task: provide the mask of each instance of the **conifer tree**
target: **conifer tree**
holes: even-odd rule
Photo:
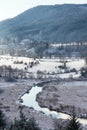
[[[4,114],[2,110],[0,110],[0,130],[4,130],[4,129],[6,126],[6,119]]]
[[[75,113],[75,109],[73,107],[73,112],[69,122],[67,126],[66,125],[66,130],[82,130],[81,127],[80,123],[78,121]]]
[[[9,129],[10,130],[40,130],[40,128],[39,128],[37,123],[36,122],[34,118],[29,118],[31,119],[26,118],[22,110],[22,107],[20,110],[20,119],[18,120],[19,119],[15,119],[13,125],[12,123]]]

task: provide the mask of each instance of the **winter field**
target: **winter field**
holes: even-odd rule
[[[11,68],[21,70],[27,73],[27,79],[18,79],[17,82],[7,82],[2,79],[4,78],[0,78],[0,104],[0,108],[4,111],[6,115],[9,120],[13,120],[15,117],[19,118],[19,106],[22,105],[19,102],[21,98],[26,92],[30,92],[30,91],[34,85],[35,84],[52,79],[52,78],[57,80],[58,78],[66,79],[65,81],[61,81],[59,85],[59,81],[43,85],[43,86],[42,90],[40,94],[37,98],[37,102],[38,101],[40,106],[43,107],[49,108],[50,105],[54,111],[57,107],[62,110],[61,112],[70,114],[69,113],[71,110],[72,106],[76,106],[78,113],[78,109],[83,116],[87,111],[86,98],[86,94],[87,82],[85,81],[77,81],[80,76],[80,70],[82,67],[86,67],[86,64],[84,59],[57,59],[36,59],[24,57],[19,57],[5,56],[1,55],[0,58],[0,66],[7,66],[7,67],[11,66]],[[49,114],[50,115],[45,115],[42,111],[41,107],[39,112],[39,110],[35,110],[33,106],[27,106],[24,102],[23,104],[25,116],[34,116],[42,130],[47,130],[54,129],[54,118]],[[87,130],[87,124],[83,119],[83,130]],[[31,102],[31,99],[27,98],[27,102]],[[72,81],[72,78],[77,80],[76,82]],[[32,76],[32,78],[30,78],[30,73]],[[68,78],[70,78],[70,81],[68,81]],[[64,119],[64,118],[65,117],[61,118]],[[45,126],[43,125],[46,124]]]
[[[77,78],[80,76],[80,70],[81,68],[86,66],[85,61],[84,59],[72,59],[74,58],[70,59],[69,58],[63,59],[36,59],[24,57],[19,57],[3,56],[4,55],[0,56],[0,66],[7,66],[7,67],[11,66],[11,68],[16,69],[22,70],[26,72],[28,74],[26,74],[29,79],[30,75],[31,77],[40,78],[68,78],[70,77]]]

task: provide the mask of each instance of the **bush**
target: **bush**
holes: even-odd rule
[[[80,72],[82,77],[87,78],[87,68],[81,68]]]

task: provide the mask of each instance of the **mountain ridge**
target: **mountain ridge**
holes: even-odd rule
[[[61,43],[68,42],[86,42],[87,40],[87,4],[64,4],[62,5],[43,5],[32,8],[27,10],[15,17],[10,19],[5,20],[0,22],[0,37],[17,37],[20,39],[27,38],[32,39],[38,41],[45,41],[50,43],[53,42],[63,42]]]

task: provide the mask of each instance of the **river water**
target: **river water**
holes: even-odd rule
[[[21,98],[23,101],[23,103],[21,104],[31,107],[33,107],[35,110],[44,112],[46,115],[50,115],[54,118],[68,119],[71,117],[67,114],[61,113],[59,113],[55,111],[51,111],[47,108],[43,108],[39,106],[38,102],[36,101],[36,97],[38,93],[42,91],[42,87],[35,86],[34,88],[33,86],[29,93],[24,94]],[[78,121],[83,124],[86,125],[87,125],[87,120],[86,119],[82,119],[78,118]]]

